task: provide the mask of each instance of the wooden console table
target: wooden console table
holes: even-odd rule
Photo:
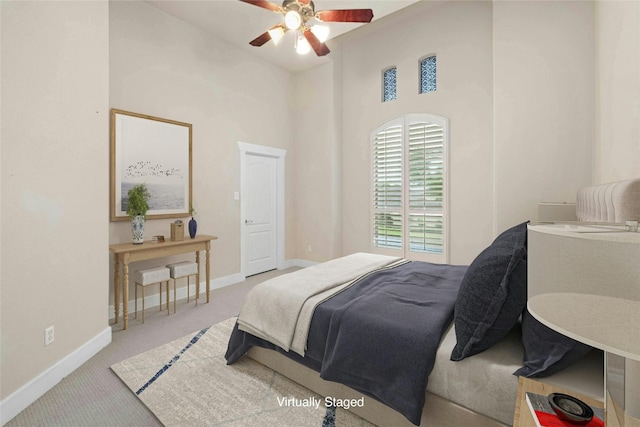
[[[128,328],[129,270],[129,263],[139,261],[171,256],[184,253],[195,252],[195,259],[198,266],[198,274],[196,278],[197,283],[200,283],[200,250],[206,250],[205,266],[206,270],[206,303],[210,300],[210,243],[218,237],[205,235],[197,235],[194,239],[186,237],[181,241],[166,241],[162,243],[153,243],[146,241],[142,244],[127,243],[110,245],[109,249],[114,255],[114,295],[115,323],[119,322],[120,265],[122,265],[123,284],[123,314],[124,330]]]

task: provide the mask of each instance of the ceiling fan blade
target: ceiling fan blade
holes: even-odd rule
[[[271,40],[271,37],[268,31],[267,31],[250,42],[251,45],[254,46],[259,47]]]
[[[240,0],[240,1],[254,5],[260,7],[276,12],[280,12],[282,8],[278,5],[267,0]]]
[[[328,47],[324,43],[320,42],[313,32],[307,29],[304,33],[305,37],[311,46],[318,56],[322,56],[326,55],[331,52]]]
[[[371,22],[373,15],[373,11],[370,9],[346,9],[342,10],[326,10],[318,11],[315,16],[322,21],[327,22],[359,22],[366,23]]]
[[[251,45],[258,47],[263,45],[269,41],[273,39],[272,36],[271,31],[278,28],[282,30],[281,34],[284,35],[288,29],[282,24],[277,24],[255,39],[250,42]],[[274,41],[277,43],[281,37],[279,37]]]

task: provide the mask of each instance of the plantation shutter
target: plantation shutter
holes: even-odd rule
[[[421,114],[413,114],[391,121],[379,128],[372,134],[373,164],[372,182],[373,198],[373,246],[387,252],[392,252],[408,258],[446,262],[445,228],[446,184],[446,119],[436,116]]]
[[[403,229],[403,129],[403,122],[391,125],[374,135],[373,148],[373,203],[374,207],[373,230],[374,245],[381,248],[402,249],[403,243],[402,235]]]
[[[408,178],[409,188],[409,250],[412,251],[439,254],[443,254],[443,217],[444,135],[442,127],[433,123],[413,122],[409,125],[409,157],[409,174]]]

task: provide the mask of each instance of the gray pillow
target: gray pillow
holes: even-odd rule
[[[486,350],[506,335],[516,324],[526,305],[527,291],[527,270],[526,257],[527,221],[507,230],[497,237],[491,245],[478,255],[469,267],[462,281],[455,305],[454,320],[457,341],[451,355],[451,360],[458,361]]]
[[[572,339],[553,330],[538,321],[525,309],[522,320],[522,342],[524,349],[524,366],[516,371],[514,375],[529,377],[543,377],[551,375],[568,367],[583,357],[592,350],[592,347]]]

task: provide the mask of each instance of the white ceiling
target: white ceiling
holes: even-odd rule
[[[330,61],[331,53],[324,57],[317,57],[313,51],[306,55],[298,55],[294,50],[294,33],[289,31],[276,47],[272,40],[261,47],[250,46],[249,42],[283,20],[281,14],[237,0],[145,0],[150,4],[182,20],[231,44],[254,54],[289,71],[300,72]],[[373,10],[374,21],[419,1],[420,0],[314,0],[315,10],[369,8]],[[366,24],[352,23],[326,23],[330,28],[330,39],[345,33]],[[330,49],[332,44],[329,39],[327,44]],[[273,1],[280,5],[280,0]]]

